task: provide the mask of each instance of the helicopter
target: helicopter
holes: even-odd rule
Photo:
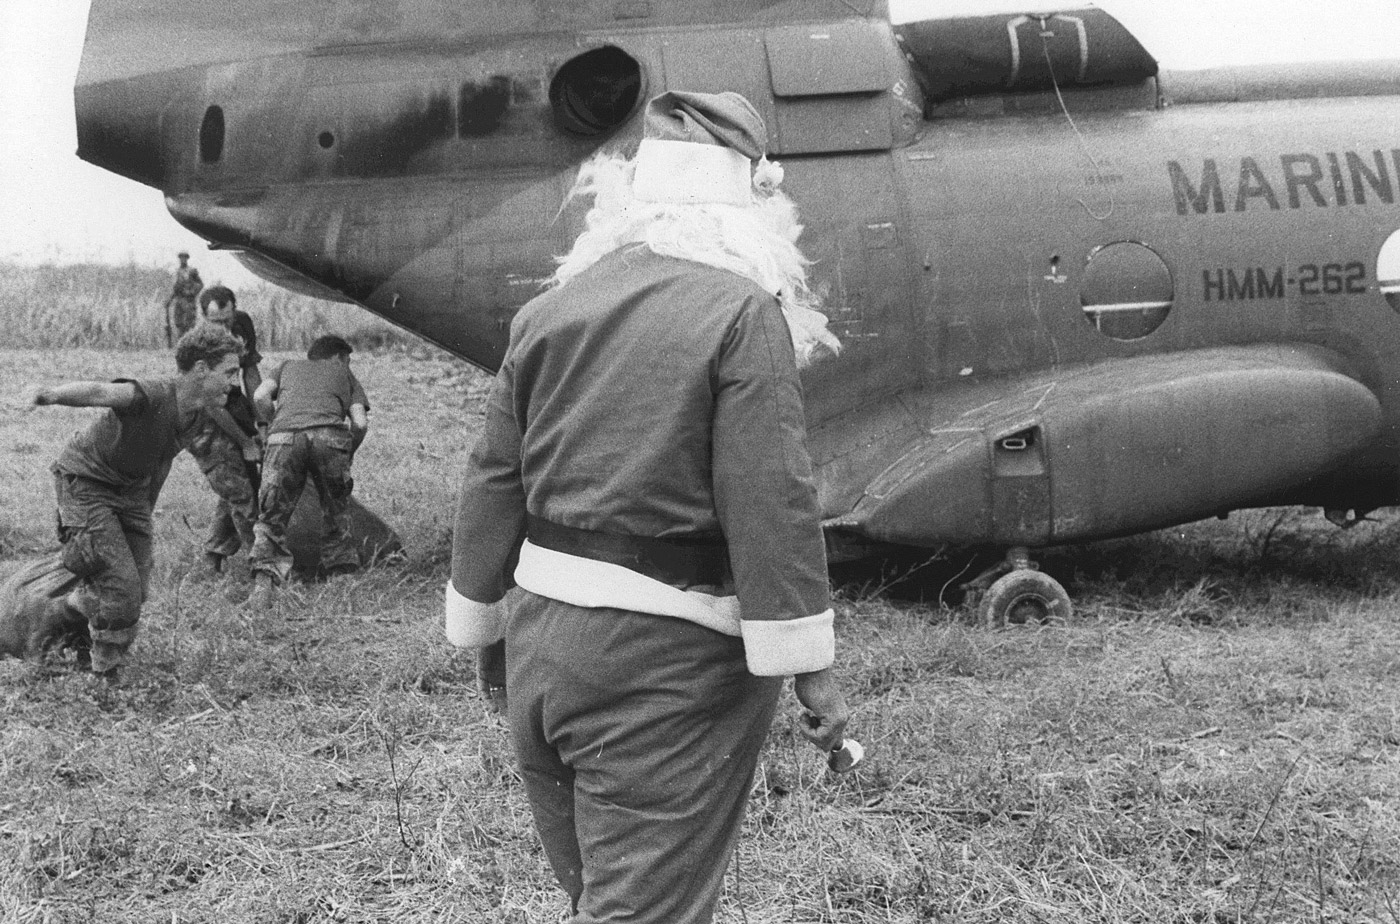
[[[1345,526],[1400,498],[1400,60],[1167,71],[1117,18],[1089,3],[1030,12],[983,12],[892,22],[887,3],[870,0],[322,0],[297,5],[276,0],[94,0],[75,94],[80,158],[162,191],[173,218],[267,279],[301,293],[357,304],[489,372],[502,362],[512,315],[537,292],[582,226],[582,209],[564,202],[579,164],[599,150],[636,144],[646,100],[667,89],[740,92],[760,111],[806,228],[800,241],[842,352],[804,371],[808,435],[833,562],[892,546],[997,548],[1005,558],[973,582],[989,622],[1068,618],[1073,606],[1062,584],[1033,565],[1033,550],[1148,531],[1253,507],[1311,505]]]

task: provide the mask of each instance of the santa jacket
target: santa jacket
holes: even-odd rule
[[[834,643],[820,516],[805,437],[802,397],[789,330],[775,298],[738,274],[689,261],[662,257],[636,244],[614,252],[571,280],[528,303],[513,320],[508,351],[491,393],[483,432],[470,457],[458,508],[451,580],[447,588],[448,636],[456,645],[488,644],[504,634],[499,602],[511,585],[580,606],[614,607],[691,620],[743,638],[749,670],[765,676],[818,670],[832,664]],[[683,590],[620,565],[554,550],[526,538],[527,517],[603,535],[688,539],[715,536],[727,544],[734,589]]]

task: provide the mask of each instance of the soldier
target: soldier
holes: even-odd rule
[[[258,440],[257,419],[252,397],[261,381],[256,333],[250,316],[236,308],[236,295],[224,285],[213,285],[198,296],[205,323],[217,324],[230,332],[241,345],[241,386],[231,389],[224,407],[208,411],[200,428],[188,447],[218,498],[204,547],[204,560],[197,577],[212,576],[224,570],[226,562],[241,549],[251,550],[255,539],[254,528],[258,513],[257,496],[260,480],[259,464],[262,453]]]
[[[288,580],[293,560],[285,533],[309,476],[316,488],[324,519],[319,563],[327,574],[349,573],[359,568],[359,554],[350,531],[349,502],[353,487],[351,468],[354,453],[367,433],[369,402],[361,385],[350,370],[351,345],[338,336],[325,335],[312,342],[305,360],[286,361],[262,383],[254,397],[261,417],[270,420],[259,500],[259,513],[251,559],[256,584],[247,604],[253,608],[264,608],[272,603],[275,588]]]
[[[177,255],[180,265],[176,272],[172,291],[165,305],[165,323],[167,347],[173,347],[176,341],[191,329],[196,324],[196,299],[203,287],[203,283],[197,269],[188,265],[189,253],[181,250]]]
[[[245,347],[241,362],[242,392],[250,403],[262,380],[259,365],[262,357],[258,350],[257,335],[250,315],[238,308],[236,296],[230,288],[217,284],[203,291],[198,298],[204,319],[212,323],[220,324],[230,331]]]
[[[83,581],[69,597],[69,605],[86,619],[93,642],[92,671],[111,674],[126,661],[147,592],[153,557],[152,511],[174,457],[193,433],[203,409],[220,406],[238,378],[240,345],[223,328],[206,324],[180,338],[174,354],[179,375],[173,379],[119,379],[112,382],[74,382],[37,390],[33,404],[108,408],[84,431],[73,436],[54,465],[59,531],[64,565]]]
[[[552,278],[553,288],[520,310],[463,482],[446,597],[448,639],[481,650],[478,681],[505,693],[512,740],[545,852],[581,923],[696,924],[710,921],[785,676],[795,675],[797,696],[808,712],[801,732],[823,750],[841,745],[848,709],[832,672],[834,637],[819,507],[807,450],[798,369],[821,348],[836,346],[806,286],[795,208],[776,188],[782,173],[763,158],[767,135],[760,117],[741,95],[670,92],[648,103],[644,139],[633,161],[605,153],[583,165],[573,194],[594,197],[584,231]]]

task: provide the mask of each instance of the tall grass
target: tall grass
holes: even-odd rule
[[[165,305],[174,275],[169,270],[130,263],[124,265],[78,264],[29,266],[0,262],[0,342],[11,348],[67,348],[142,349],[165,347]],[[405,345],[413,343],[413,338],[359,307],[296,295],[271,285],[260,284],[237,291],[239,308],[250,314],[259,337],[259,350],[304,350],[318,335],[336,333],[369,343]]]
[[[921,569],[927,592],[856,577],[837,591],[838,667],[869,759],[852,775],[834,778],[793,729],[798,706],[788,695],[762,758],[743,837],[725,882],[717,922],[734,924],[1400,924],[1400,518],[1391,513],[1342,534],[1313,514],[1269,510],[1041,556],[1074,594],[1082,619],[1068,628],[991,631],[937,596],[950,577]],[[157,513],[158,563],[133,666],[116,687],[64,669],[0,661],[0,922],[294,924],[341,922],[555,924],[568,918],[534,833],[506,731],[475,695],[471,659],[447,647],[440,632],[454,493],[489,381],[450,359],[390,351],[353,360],[375,407],[371,434],[355,459],[356,494],[402,533],[407,562],[292,590],[269,612],[243,612],[235,583],[190,580],[213,499],[189,459],[178,459]],[[0,574],[53,543],[49,460],[89,411],[24,407],[18,388],[0,389]],[[36,383],[169,371],[166,351],[76,351],[0,351],[0,381]],[[950,554],[952,575],[968,565]]]

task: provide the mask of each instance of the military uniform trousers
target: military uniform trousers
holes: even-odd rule
[[[606,608],[581,608],[518,589],[510,592],[506,644],[508,708],[512,737],[536,824],[554,873],[574,904],[573,924],[704,924],[711,921],[747,804],[757,762],[772,721],[783,678],[753,676],[747,671],[742,641],[680,619]]]
[[[149,482],[142,482],[124,489],[73,474],[57,472],[55,480],[59,536],[64,545],[64,562],[84,580],[79,589],[80,610],[87,619],[95,640],[105,637],[125,647],[130,645],[148,589],[153,563],[153,529]],[[82,567],[72,564],[77,549],[81,549]]]
[[[216,507],[204,545],[205,553],[225,558],[234,555],[242,548],[252,549],[255,539],[254,526],[258,516],[257,496],[240,448],[229,436],[215,431],[205,443],[190,448],[208,483],[217,496]]]
[[[287,528],[308,479],[315,485],[323,516],[320,563],[325,569],[359,565],[359,555],[351,534],[349,504],[353,488],[351,472],[353,439],[345,427],[327,426],[272,434],[268,438],[258,499],[259,511],[251,559],[254,572],[270,573],[281,583],[289,576],[293,560],[286,538]]]
[[[197,319],[197,306],[195,297],[176,296],[171,299],[171,319],[175,328],[174,336],[177,340],[194,327]]]

